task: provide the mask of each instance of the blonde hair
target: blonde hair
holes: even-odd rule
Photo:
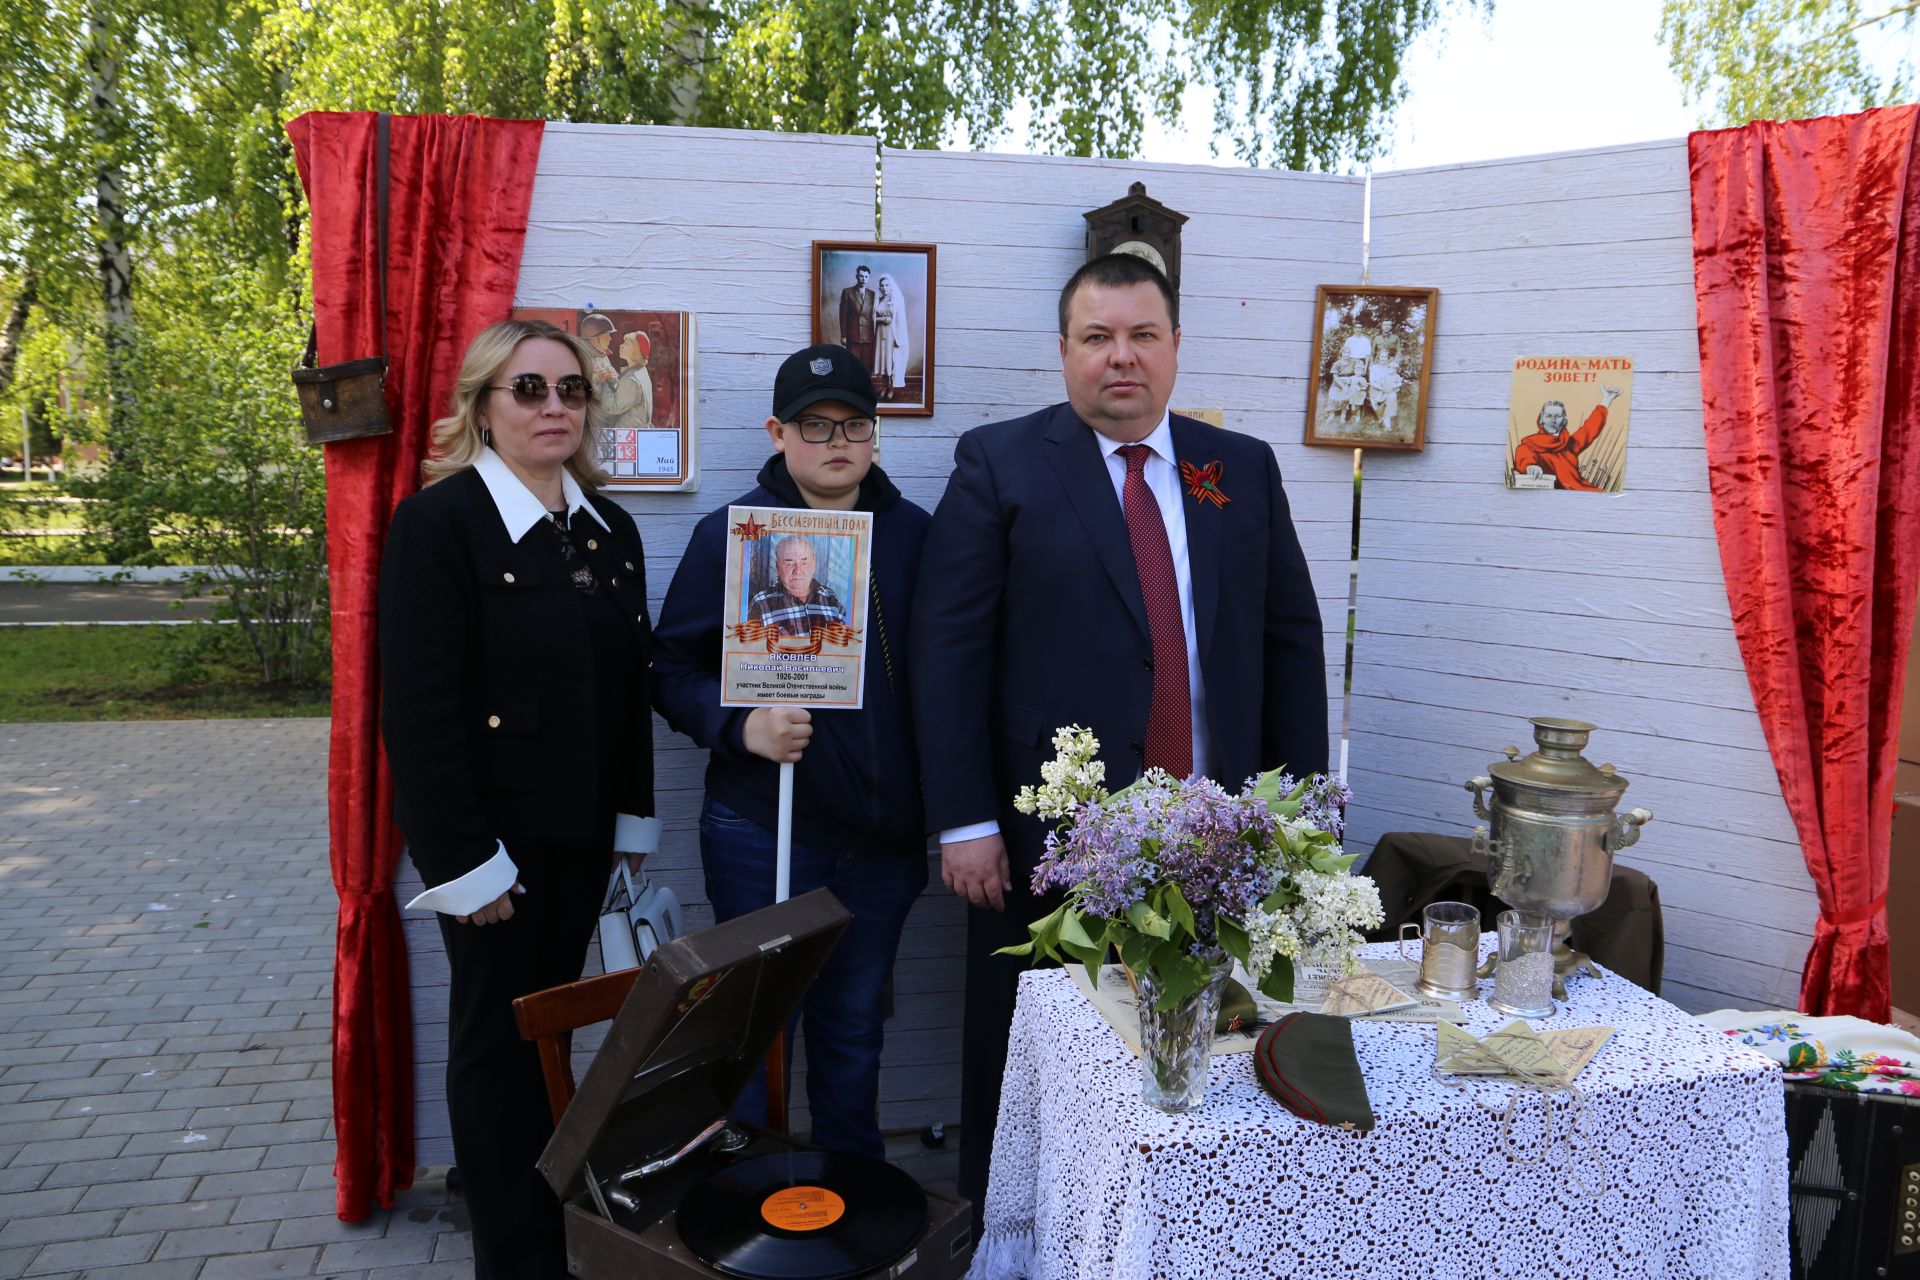
[[[464,357],[456,382],[450,414],[433,424],[429,452],[420,469],[426,486],[476,465],[486,444],[478,416],[481,397],[495,384],[520,344],[531,339],[549,339],[571,348],[585,377],[599,353],[585,340],[544,321],[510,320],[487,326],[473,340]],[[603,424],[596,396],[588,394],[580,446],[564,465],[585,488],[603,487],[609,477],[592,459],[595,431]]]

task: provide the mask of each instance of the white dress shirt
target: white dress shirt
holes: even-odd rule
[[[502,842],[497,842],[496,854],[486,862],[459,877],[423,892],[406,904],[409,909],[426,909],[452,915],[469,915],[499,898],[518,882],[518,870]],[[497,454],[488,446],[475,464],[511,540],[516,544],[549,513],[543,504]],[[661,826],[658,819],[618,814],[612,850],[650,855],[658,849]],[[607,522],[591,504],[570,472],[562,471],[562,487],[569,517],[583,510],[610,533]]]
[[[1210,765],[1205,717],[1206,695],[1200,666],[1184,505],[1171,433],[1170,415],[1164,413],[1159,425],[1139,442],[1151,451],[1143,467],[1143,477],[1160,510],[1174,565],[1185,634],[1191,704],[1194,772],[1207,777]],[[1095,431],[1095,440],[1100,448],[1124,516],[1124,486],[1128,465],[1117,451],[1125,445]],[[997,819],[940,832],[940,843],[949,844],[999,833]]]

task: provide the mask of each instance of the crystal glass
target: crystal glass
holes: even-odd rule
[[[1551,996],[1555,965],[1551,951],[1555,924],[1552,918],[1508,910],[1501,912],[1497,920],[1499,961],[1495,974],[1495,987],[1488,1004],[1501,1012],[1524,1018],[1550,1018],[1556,1010]]]
[[[1204,1101],[1208,1078],[1211,1046],[1225,984],[1232,964],[1224,959],[1213,965],[1208,983],[1163,1012],[1155,1008],[1162,989],[1158,974],[1149,969],[1135,974],[1140,1018],[1144,1101],[1168,1112],[1189,1112]]]

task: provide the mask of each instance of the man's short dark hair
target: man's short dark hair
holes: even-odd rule
[[[1071,302],[1081,287],[1091,285],[1111,288],[1151,282],[1160,290],[1167,306],[1171,328],[1179,329],[1178,298],[1166,276],[1145,258],[1125,253],[1111,253],[1090,260],[1073,273],[1062,289],[1058,304],[1058,323],[1061,336],[1067,336]]]
[[[860,264],[855,267],[856,274],[865,273],[871,274],[871,268],[866,264]]]

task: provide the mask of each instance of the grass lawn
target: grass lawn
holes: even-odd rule
[[[289,692],[260,687],[256,672],[227,654],[190,660],[187,650],[197,639],[198,628],[151,626],[0,627],[0,722],[30,722],[324,716],[330,713],[328,690],[308,688]]]

